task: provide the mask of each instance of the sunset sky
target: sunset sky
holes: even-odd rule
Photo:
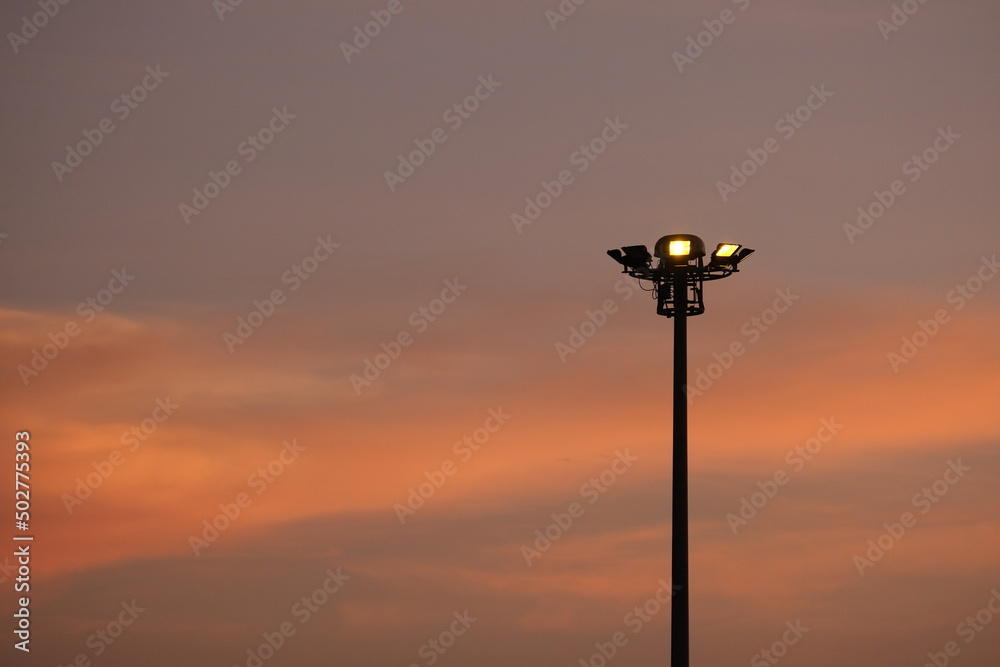
[[[998,224],[1000,7],[994,0],[918,0],[514,1],[69,2],[20,0],[3,4],[0,272],[0,416],[5,444],[0,489],[9,537],[30,535],[30,654],[14,648],[18,541],[0,552],[3,665],[510,667],[668,665],[670,607],[659,602],[670,574],[672,324],[605,253],[680,232],[757,249],[738,275],[706,286],[707,313],[689,321],[692,666],[996,667],[1000,648],[1000,230]],[[13,518],[16,433],[30,432],[30,530],[17,530]]]

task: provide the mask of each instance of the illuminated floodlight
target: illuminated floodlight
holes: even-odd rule
[[[726,258],[733,256],[740,248],[740,244],[724,243],[720,243],[713,255],[713,257]]]
[[[704,257],[705,253],[705,245],[701,238],[688,234],[676,234],[663,237],[657,241],[654,250],[654,256],[678,264]]]

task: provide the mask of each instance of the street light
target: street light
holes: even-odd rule
[[[687,341],[686,318],[704,313],[703,286],[704,281],[725,278],[738,271],[740,263],[755,251],[733,243],[720,243],[705,264],[706,246],[700,237],[687,234],[675,234],[662,237],[656,242],[652,256],[644,246],[628,246],[618,250],[609,250],[608,254],[624,267],[622,271],[635,279],[651,281],[657,304],[657,314],[674,318],[672,547],[671,650],[671,667],[690,667],[688,509],[687,450],[687,404],[685,392],[687,381]],[[653,266],[654,255],[659,261]]]

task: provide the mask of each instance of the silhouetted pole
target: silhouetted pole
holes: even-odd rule
[[[690,667],[688,475],[687,406],[686,386],[687,382],[687,317],[704,313],[703,282],[727,277],[738,271],[738,265],[755,251],[733,243],[719,243],[706,265],[703,258],[707,255],[704,241],[693,234],[672,234],[659,238],[652,255],[644,245],[633,245],[610,250],[606,253],[623,267],[622,272],[640,281],[646,280],[653,284],[659,316],[675,317],[673,373],[673,441],[672,526],[671,667]],[[654,257],[659,260],[654,268]]]
[[[685,390],[687,375],[687,335],[686,324],[688,303],[687,267],[674,269],[672,278],[676,311],[674,319],[673,400],[673,470],[672,499],[672,582],[673,594],[671,598],[671,667],[689,667],[690,654],[689,617],[689,550],[688,546],[687,401]]]

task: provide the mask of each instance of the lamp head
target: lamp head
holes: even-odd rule
[[[737,244],[729,243],[720,243],[717,248],[712,254],[709,266],[711,268],[727,268],[734,271],[737,270],[737,265],[744,259],[755,251]]]
[[[641,269],[649,267],[652,258],[645,245],[637,245],[633,246],[628,246],[618,249],[608,251],[608,255],[628,269]]]
[[[734,268],[739,261],[738,254],[742,246],[738,243],[718,243],[717,249],[712,253],[709,266],[713,268],[723,268],[725,267]]]
[[[689,261],[704,257],[706,253],[704,242],[698,236],[687,234],[675,234],[665,236],[658,240],[654,249],[655,256],[663,260],[669,264],[677,266],[686,265]]]

